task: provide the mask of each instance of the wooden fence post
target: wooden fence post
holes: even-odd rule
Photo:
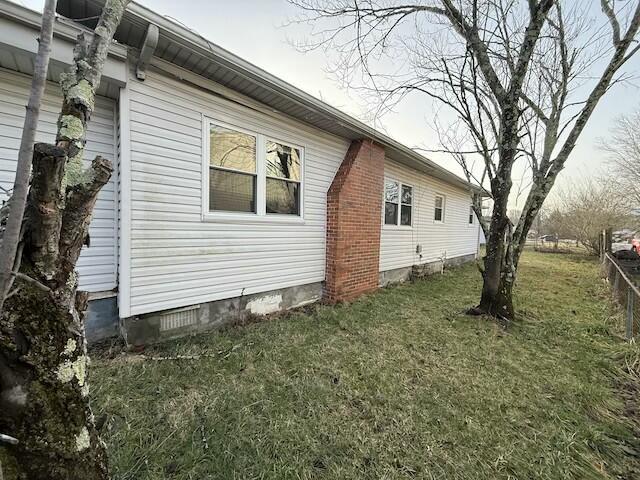
[[[634,299],[635,295],[630,285],[627,290],[627,311],[626,332],[626,336],[627,340],[631,340],[634,336]]]

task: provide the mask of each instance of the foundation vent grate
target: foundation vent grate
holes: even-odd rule
[[[200,306],[199,305],[191,307],[168,311],[160,315],[160,331],[165,331],[177,329],[197,324],[198,320]]]

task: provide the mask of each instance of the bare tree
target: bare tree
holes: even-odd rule
[[[620,195],[627,199],[632,207],[640,208],[640,109],[629,115],[623,115],[617,118],[610,132],[609,138],[601,142],[601,147],[609,156],[609,162],[612,167],[612,173],[618,186]]]
[[[575,240],[575,236],[573,234],[567,227],[565,223],[565,210],[557,205],[554,205],[548,208],[541,220],[540,227],[541,235],[548,235],[555,239],[570,239]]]
[[[487,236],[487,251],[484,260],[482,296],[479,305],[469,313],[485,313],[509,319],[515,316],[512,295],[519,260],[532,224],[600,99],[620,77],[615,78],[621,68],[640,48],[636,39],[640,25],[640,2],[616,2],[601,0],[600,23],[590,22],[588,3],[556,0],[497,0],[486,2],[474,0],[430,0],[426,2],[326,0],[289,0],[303,11],[303,21],[324,25],[302,48],[330,48],[342,57],[336,71],[343,70],[343,79],[352,85],[362,75],[365,90],[378,98],[378,112],[383,113],[408,96],[419,94],[445,109],[454,119],[451,125],[438,131],[443,146],[460,164],[468,179],[484,186],[493,201],[491,221],[484,225],[479,202],[475,201],[475,210]],[[508,216],[508,203],[515,193],[514,176],[522,177],[521,168],[526,168],[525,196],[520,217],[513,223]],[[379,65],[386,67],[378,73]]]
[[[16,439],[17,443],[12,449],[23,479],[108,479],[108,472],[104,445],[99,439],[89,404],[87,376],[88,362],[83,322],[88,298],[86,292],[77,291],[76,264],[86,237],[97,195],[113,173],[110,160],[97,157],[86,171],[82,166],[87,126],[94,108],[95,97],[112,38],[127,5],[127,0],[107,0],[93,35],[79,34],[72,67],[60,78],[63,100],[54,144],[36,143],[33,152],[33,168],[25,212],[25,219],[11,274],[11,279],[0,320],[0,432]],[[14,215],[14,202],[10,200],[8,216]]]
[[[564,236],[574,239],[590,253],[594,255],[599,255],[599,239],[602,231],[607,228],[618,229],[631,226],[633,219],[625,199],[618,194],[617,185],[611,179],[600,178],[594,179],[572,182],[571,187],[559,192],[556,196],[556,206],[553,211],[553,219],[555,228]]]

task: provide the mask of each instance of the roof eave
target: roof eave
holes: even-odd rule
[[[341,125],[353,133],[352,139],[361,137],[368,138],[384,146],[388,156],[392,159],[427,173],[444,181],[462,188],[468,189],[474,193],[485,194],[484,189],[463,179],[408,147],[328,104],[305,92],[213,43],[185,27],[135,2],[130,2],[126,14],[130,22],[139,26],[145,31],[150,23],[159,26],[160,35],[189,49],[232,71],[236,74],[288,99],[310,111],[323,116]],[[101,6],[104,2],[100,0],[84,0],[96,6]]]

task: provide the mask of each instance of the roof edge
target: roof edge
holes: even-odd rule
[[[40,30],[42,22],[42,13],[9,0],[0,0],[0,16],[13,20],[21,24],[34,29]],[[94,33],[79,23],[62,16],[56,15],[54,26],[54,37],[68,41],[75,42],[79,33],[83,32]],[[126,46],[116,43],[111,43],[109,50],[109,55],[122,59],[126,59],[127,54],[127,50]]]
[[[355,136],[368,138],[384,146],[391,159],[404,163],[423,166],[427,173],[447,182],[480,194],[486,193],[485,189],[464,179],[407,146],[319,99],[206,39],[206,38],[178,22],[159,14],[144,6],[135,2],[130,2],[125,13],[133,17],[130,21],[141,25],[144,29],[150,22],[160,27],[160,34],[185,44],[185,46],[213,59],[246,79],[256,82],[269,89],[308,109],[325,116],[332,120],[353,131]],[[100,0],[84,0],[96,6],[102,6],[104,2]]]

